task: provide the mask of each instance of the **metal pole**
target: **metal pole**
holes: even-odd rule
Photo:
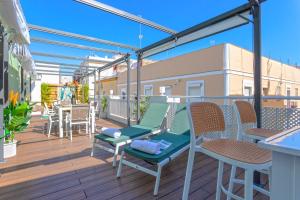
[[[4,26],[3,28],[0,22],[0,136],[1,138],[4,134],[3,114],[3,110],[7,102],[8,98],[8,43],[4,35]],[[4,160],[4,139],[0,139],[0,163],[5,161]]]
[[[256,112],[257,118],[257,127],[261,129],[261,23],[260,6],[258,1],[252,1],[253,3],[252,11],[253,13],[253,20],[254,26],[253,24],[254,32],[253,38],[254,46],[254,85],[255,89],[254,94],[254,107]]]
[[[101,87],[100,83],[101,85],[100,76],[100,71],[98,71],[98,81],[99,81],[97,85],[98,89],[98,118],[100,118],[101,106],[100,107],[101,103],[101,92],[100,91]]]
[[[94,73],[94,108],[96,104],[96,102],[95,104],[96,100],[96,70]]]
[[[257,0],[251,0],[252,5],[253,25],[253,33],[254,53],[254,88],[255,86],[254,93],[254,107],[256,112],[257,118],[257,128],[261,128],[261,24],[260,7],[259,3],[261,3]],[[261,184],[260,179],[260,173],[255,171],[254,176],[254,183],[258,185],[260,185]]]
[[[141,59],[142,55],[140,54],[138,54],[137,57],[137,104],[136,106],[137,110],[136,115],[137,113],[136,119],[137,117],[137,123],[139,123],[140,119],[140,99],[141,93],[140,95],[141,83],[141,71],[142,61],[142,57]]]
[[[131,122],[130,115],[130,81],[131,83],[130,78],[130,58],[128,57],[126,61],[127,63],[127,125],[130,126],[130,120]]]

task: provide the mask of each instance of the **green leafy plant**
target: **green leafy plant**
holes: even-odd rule
[[[18,93],[13,93],[15,92],[11,91],[9,96],[10,96],[9,100],[10,100],[9,104],[4,110],[4,124],[5,134],[0,139],[6,138],[5,139],[6,142],[13,142],[15,137],[15,134],[24,130],[24,129],[28,127],[31,118],[31,114],[33,106],[33,104],[31,104],[27,101],[23,102],[24,103],[18,102],[17,101],[18,97]]]
[[[150,97],[149,96],[145,96],[147,97],[142,98],[140,102],[140,116],[142,117],[146,111],[149,105],[149,101]],[[135,107],[134,108],[133,113],[136,117],[137,111],[136,102],[135,104]]]
[[[101,106],[102,112],[106,112],[106,111],[108,104],[108,100],[107,96],[103,96],[101,99]]]
[[[83,103],[88,103],[89,101],[89,86],[90,85],[86,84],[84,85],[83,86]]]
[[[41,86],[41,100],[42,104],[46,103],[49,104],[50,102],[50,91],[51,93],[50,89],[49,84],[45,83],[42,83]]]

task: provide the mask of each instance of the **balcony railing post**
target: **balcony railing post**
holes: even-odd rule
[[[130,120],[131,122],[130,115],[130,111],[131,113],[130,106],[130,81],[131,83],[130,76],[130,59],[129,56],[126,60],[127,66],[127,125],[130,126]]]

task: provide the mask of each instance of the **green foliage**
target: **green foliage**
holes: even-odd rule
[[[5,132],[4,136],[0,139],[5,138],[5,139],[8,143],[9,141],[13,142],[15,135],[15,133],[23,131],[29,124],[31,118],[31,114],[33,106],[33,105],[26,101],[27,102],[19,103],[15,104],[17,105],[13,105],[13,103],[10,103],[4,110],[4,124]]]
[[[103,112],[105,112],[107,108],[108,104],[108,100],[107,96],[103,96],[101,100],[101,107]]]
[[[50,89],[49,84],[45,83],[42,83],[41,86],[41,100],[42,104],[46,103],[49,104],[50,102],[50,94],[51,90]]]
[[[142,117],[146,111],[149,105],[149,101],[150,97],[149,96],[145,96],[147,97],[142,98],[140,102],[140,116]],[[134,112],[133,110],[134,115],[138,114],[137,113],[137,109],[136,104],[135,102]]]
[[[83,91],[83,103],[88,103],[89,101],[89,86],[90,85],[86,84],[82,86],[83,88],[82,87]]]

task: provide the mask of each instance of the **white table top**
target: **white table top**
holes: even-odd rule
[[[275,135],[259,142],[258,145],[263,148],[270,149],[270,150],[282,153],[289,154],[295,156],[299,156],[300,158],[300,127],[296,127],[291,129]]]

